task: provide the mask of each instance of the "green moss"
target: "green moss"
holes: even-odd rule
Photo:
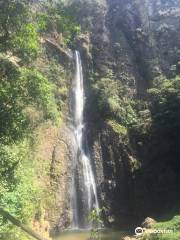
[[[128,134],[127,130],[128,129],[124,126],[120,124],[113,120],[108,120],[108,122],[107,123],[112,127],[115,132],[121,135],[126,136],[127,136],[127,132]]]

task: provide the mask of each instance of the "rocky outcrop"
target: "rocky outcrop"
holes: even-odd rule
[[[45,42],[51,46],[52,47],[56,49],[59,53],[63,59],[66,59],[66,61],[72,61],[73,57],[72,51],[71,51],[68,49],[65,50],[65,49],[58,44],[55,40],[55,39],[50,38],[47,38],[43,39],[43,42]]]
[[[153,219],[149,217],[147,217],[142,224],[142,227],[150,229],[151,228],[155,225],[156,221]]]

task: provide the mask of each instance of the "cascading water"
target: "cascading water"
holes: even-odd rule
[[[73,171],[72,194],[71,198],[72,212],[72,222],[73,228],[87,228],[91,227],[87,220],[88,216],[92,209],[98,209],[99,206],[98,201],[96,186],[95,180],[91,163],[91,158],[90,160],[88,149],[86,142],[86,134],[83,117],[84,109],[84,98],[83,77],[82,68],[80,55],[78,51],[75,51],[75,55],[76,71],[74,81],[74,85],[73,89],[74,95],[74,130],[75,140],[74,145],[75,153],[73,165]]]

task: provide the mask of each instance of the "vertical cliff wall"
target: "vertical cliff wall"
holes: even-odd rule
[[[179,154],[178,150],[172,153],[170,144],[161,137],[146,135],[144,139],[129,131],[127,121],[133,122],[133,115],[132,110],[128,104],[129,100],[136,103],[142,100],[147,101],[147,89],[153,86],[157,79],[164,77],[173,77],[179,72],[179,25],[180,13],[178,1],[158,1],[152,0],[134,1],[113,0],[99,3],[89,1],[85,4],[81,1],[74,1],[78,9],[78,20],[84,30],[82,34],[73,42],[73,48],[79,50],[81,54],[84,75],[85,93],[86,97],[85,116],[88,143],[90,151],[97,184],[98,195],[101,205],[105,207],[105,224],[110,225],[128,225],[142,219],[148,215],[158,216],[168,208],[177,203],[178,196],[176,191],[172,186],[178,182],[179,176],[175,169],[176,164],[170,161],[171,156]],[[52,231],[58,231],[69,226],[71,220],[70,203],[70,186],[72,182],[71,169],[72,158],[71,145],[71,131],[66,127],[71,125],[71,94],[69,94],[62,108],[66,124],[62,125],[56,140],[51,146],[50,155],[48,159],[51,167],[49,182],[51,190],[54,194],[53,207],[47,208],[48,218]],[[49,42],[46,42],[47,53],[49,57],[56,56],[60,64],[72,76],[67,76],[67,91],[71,92],[73,67],[62,50]],[[163,170],[168,166],[171,174]],[[116,116],[119,109],[121,114]],[[153,179],[158,179],[156,183]]]
[[[154,141],[150,138],[146,140],[143,146],[143,151],[133,145],[133,141],[137,142],[139,141],[131,136],[128,142],[124,139],[123,134],[117,131],[112,125],[107,122],[106,106],[100,113],[99,107],[100,89],[103,87],[102,82],[107,80],[107,84],[111,89],[111,83],[115,84],[116,88],[125,90],[119,93],[119,98],[138,99],[146,99],[147,95],[146,90],[151,87],[157,79],[163,76],[172,77],[178,73],[179,69],[179,30],[180,11],[178,1],[158,1],[154,0],[134,1],[109,0],[104,5],[98,6],[92,12],[87,13],[82,10],[82,23],[91,16],[91,27],[89,31],[78,38],[76,44],[81,52],[83,59],[83,65],[85,78],[87,102],[86,107],[86,115],[87,129],[89,129],[88,138],[94,164],[96,174],[99,196],[102,204],[107,208],[106,215],[106,219],[107,223],[129,223],[135,219],[141,219],[149,214],[158,215],[163,209],[167,208],[166,200],[162,205],[162,199],[166,196],[167,192],[163,190],[163,180],[158,186],[162,195],[160,199],[156,186],[149,188],[147,178],[150,178],[149,183],[156,175],[162,175],[163,162],[161,165],[153,165],[154,158],[161,162],[163,157],[160,157],[155,149],[155,143],[147,141]],[[135,170],[141,164],[145,166],[142,169],[146,174],[142,177],[141,173]],[[175,179],[172,177],[166,182],[169,187]],[[171,188],[173,197],[171,204],[177,196]],[[159,147],[159,151],[168,144],[163,143]],[[170,151],[166,157],[170,159]],[[147,165],[143,163],[150,161]],[[151,164],[155,167],[149,168]],[[162,142],[161,138],[156,141],[158,141]],[[148,167],[150,170],[150,175],[148,172]],[[147,195],[148,187],[150,191]],[[162,178],[166,178],[165,174]]]

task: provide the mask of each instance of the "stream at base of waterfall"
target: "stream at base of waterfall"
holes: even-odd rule
[[[69,232],[67,231],[58,236],[52,239],[54,240],[90,240],[91,233],[87,231],[71,232]],[[99,240],[120,240],[124,237],[128,235],[128,232],[115,231],[111,230],[104,230],[100,232]]]

